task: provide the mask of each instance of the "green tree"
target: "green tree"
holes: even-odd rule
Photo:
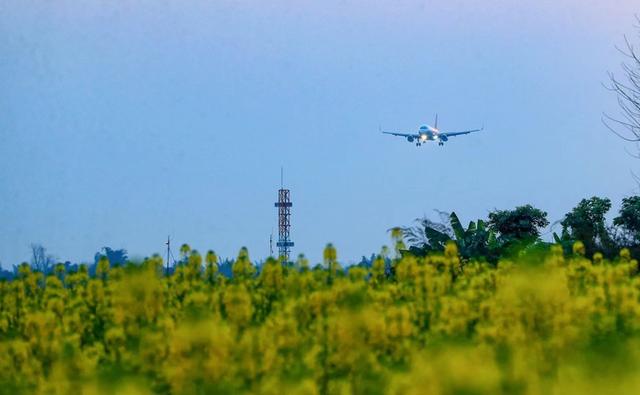
[[[514,210],[496,210],[490,213],[488,227],[498,235],[498,239],[502,246],[507,248],[516,245],[527,245],[535,242],[539,240],[542,229],[550,224],[547,218],[547,213],[530,205],[516,207]]]
[[[114,249],[105,246],[99,251],[94,255],[94,263],[97,265],[101,257],[106,257],[109,261],[111,265],[115,267],[125,264],[128,260],[128,253],[126,249]]]
[[[616,248],[607,229],[605,216],[611,207],[611,201],[607,198],[600,198],[595,196],[589,199],[584,199],[574,208],[564,218],[561,222],[563,229],[563,233],[572,240],[584,243],[586,255],[591,257],[596,251],[600,250],[610,257]]]
[[[622,206],[617,217],[613,219],[613,224],[621,229],[623,233],[624,241],[633,245],[640,244],[640,196],[633,196],[622,199]]]

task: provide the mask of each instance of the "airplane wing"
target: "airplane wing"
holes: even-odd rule
[[[447,137],[451,137],[455,136],[464,135],[476,132],[482,131],[485,128],[480,128],[482,129],[477,129],[464,131],[460,132],[454,132],[440,133],[440,135],[443,135]]]
[[[416,134],[409,134],[390,132],[382,132],[383,134],[387,134],[397,136],[406,137],[412,137],[418,139],[420,136]]]

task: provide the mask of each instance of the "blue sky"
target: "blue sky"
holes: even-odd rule
[[[135,257],[162,251],[167,234],[200,250],[214,249],[223,256],[233,256],[246,245],[254,259],[267,256],[270,231],[277,232],[274,203],[283,165],[286,185],[292,189],[294,250],[318,261],[325,243],[333,241],[343,262],[356,261],[389,242],[388,227],[408,224],[425,213],[435,218],[434,209],[457,212],[464,221],[485,217],[489,211],[529,203],[546,210],[553,223],[585,196],[609,196],[617,207],[621,198],[638,192],[630,173],[639,163],[625,153],[625,145],[605,130],[600,121],[602,111],[615,111],[615,100],[602,86],[608,70],[617,71],[622,58],[614,47],[633,34],[634,14],[640,11],[633,1],[483,1],[271,1],[64,1],[4,0],[0,8],[0,260],[5,268],[29,258],[29,243],[40,242],[60,260],[89,261],[100,247],[126,248]],[[419,149],[402,140],[378,134],[378,128],[413,131],[422,123],[431,123],[437,111],[442,129],[458,130],[486,125],[485,133],[453,139],[444,147],[429,144]]]

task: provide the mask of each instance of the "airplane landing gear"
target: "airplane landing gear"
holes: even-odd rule
[[[445,144],[443,142],[438,142],[440,143],[437,145],[442,146]]]

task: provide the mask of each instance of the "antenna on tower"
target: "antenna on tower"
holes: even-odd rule
[[[281,165],[281,189],[283,189],[283,168]]]
[[[273,256],[273,229],[272,229],[269,240],[269,246],[270,256]]]
[[[170,239],[170,234],[167,238],[166,247],[167,245],[167,250],[166,269],[166,275],[169,276],[169,270],[171,252],[170,248],[170,244],[171,240]]]
[[[174,266],[176,261],[171,251],[171,242],[170,235],[169,235],[166,242],[167,250],[166,255],[167,253],[166,266],[166,275],[169,276],[170,274],[170,269],[171,261],[173,261]]]

